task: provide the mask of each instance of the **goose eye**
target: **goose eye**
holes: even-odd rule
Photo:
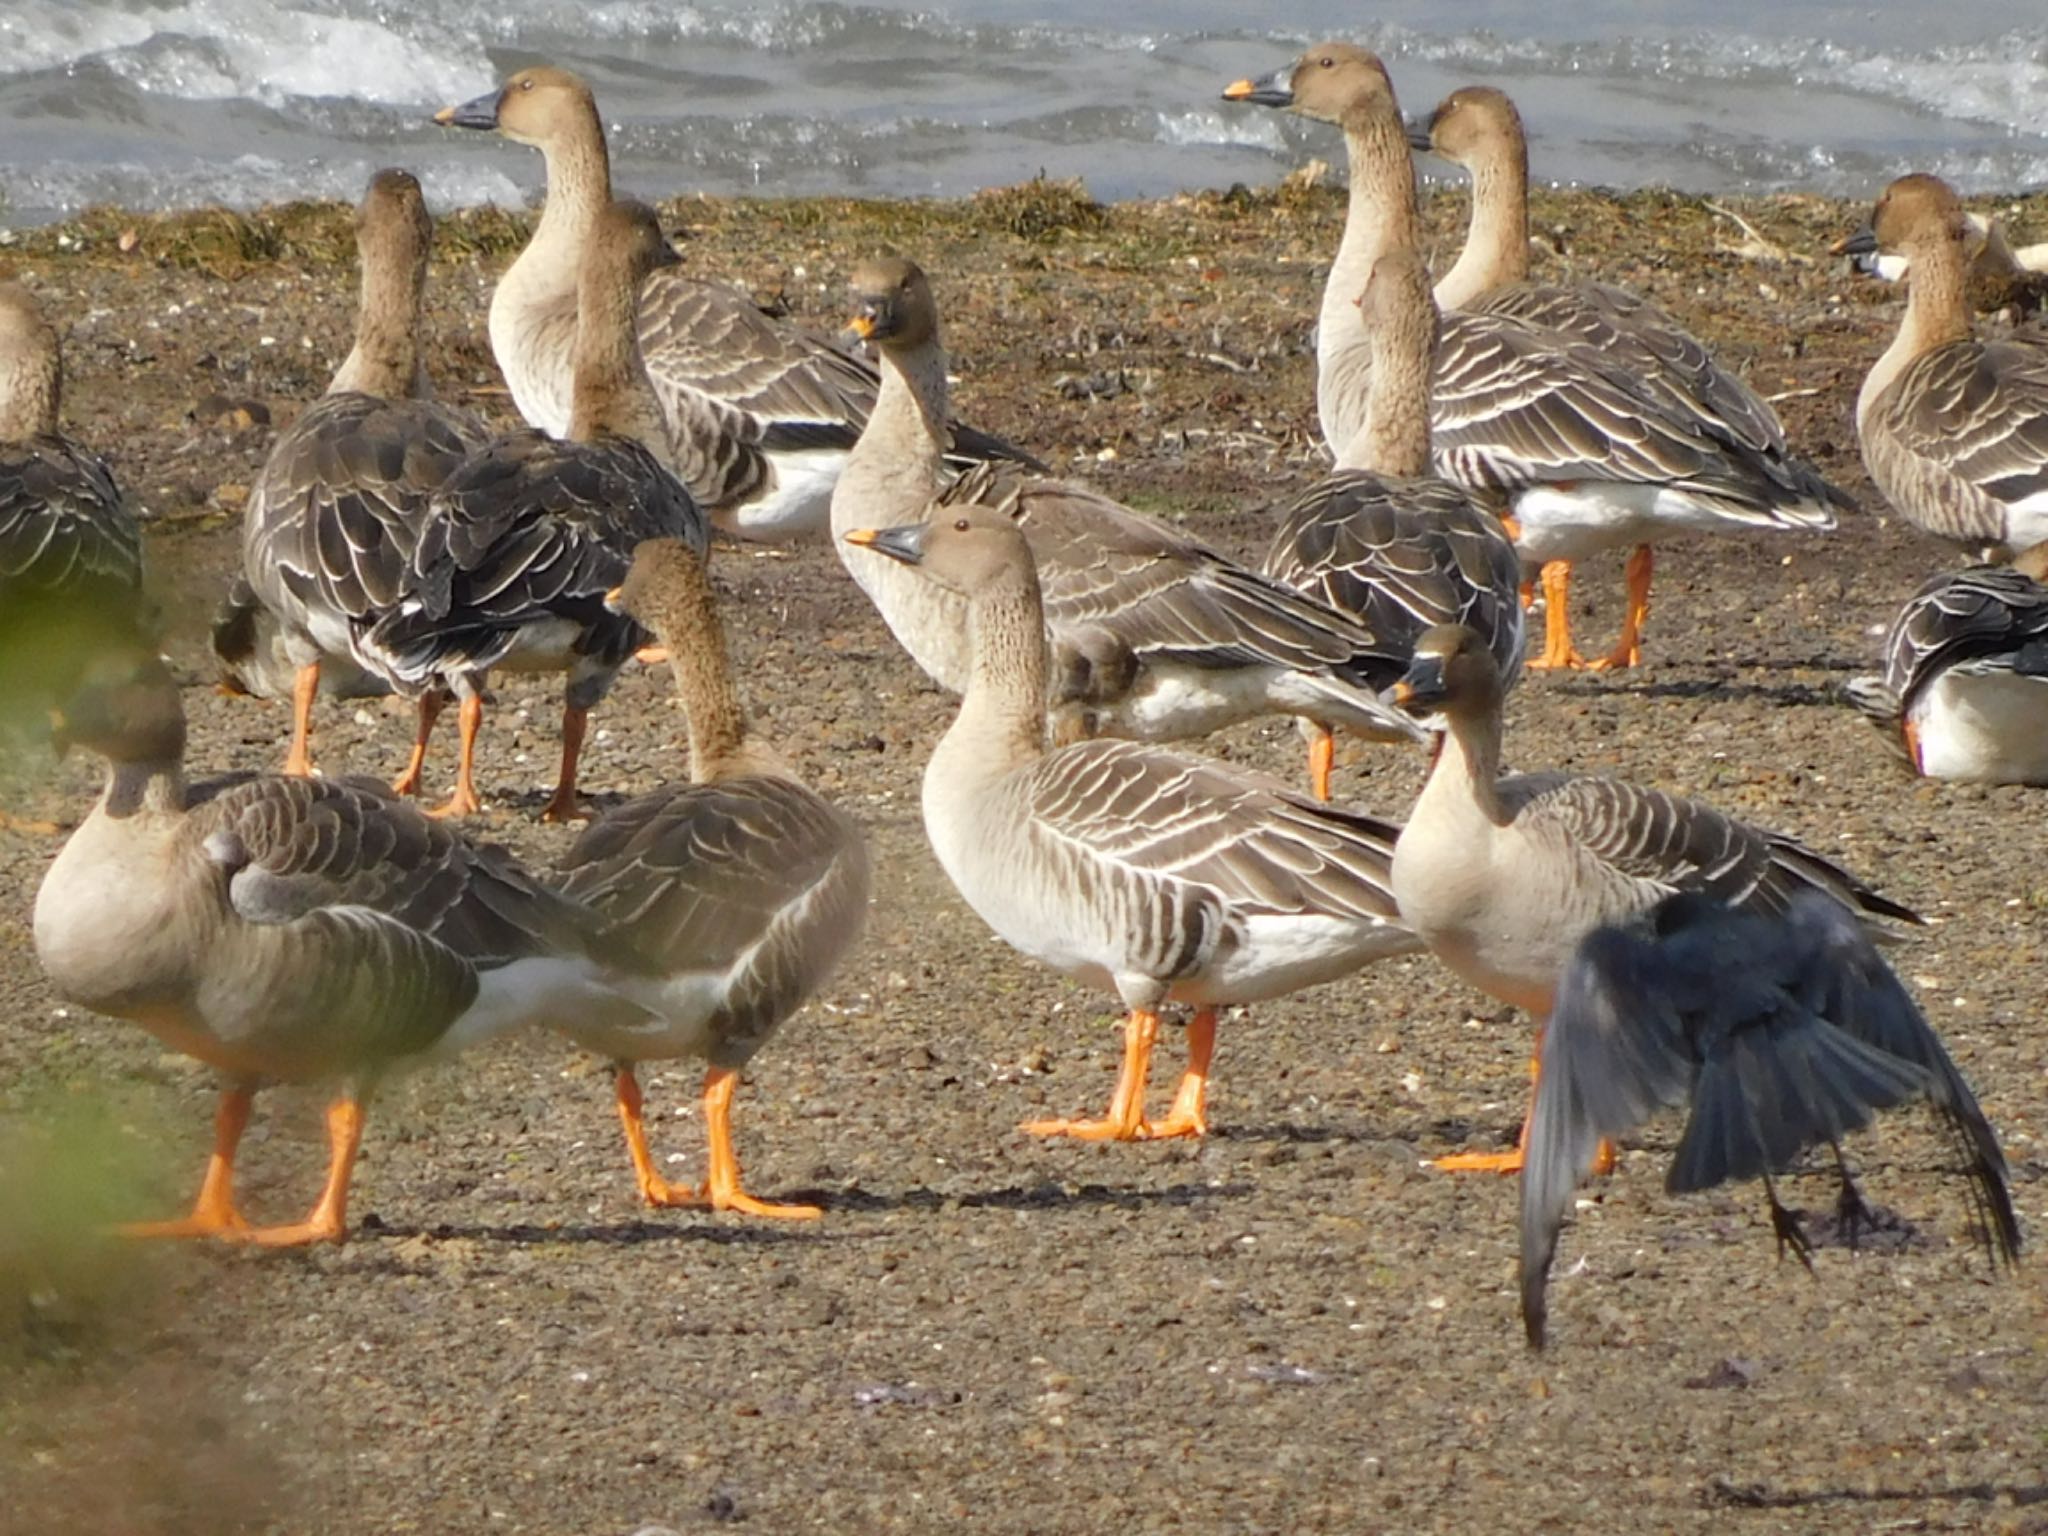
[[[1319,66],[1326,69],[1334,67],[1334,57],[1326,55],[1319,59]]]
[[[535,83],[533,79],[527,78],[520,81],[520,89],[523,91],[529,91],[533,88]]]
[[[955,531],[963,533],[969,531],[970,525],[968,519],[962,518],[956,520],[953,526]]]

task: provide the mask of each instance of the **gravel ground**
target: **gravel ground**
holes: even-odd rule
[[[1113,1006],[1011,954],[952,895],[918,825],[917,777],[948,714],[822,547],[723,550],[714,563],[747,692],[808,779],[864,819],[879,863],[869,936],[834,983],[758,1059],[739,1100],[738,1135],[752,1188],[828,1207],[802,1229],[638,1209],[600,1065],[545,1037],[513,1041],[391,1087],[373,1110],[348,1245],[312,1254],[135,1249],[91,1236],[103,1217],[168,1214],[189,1200],[205,1152],[211,1083],[142,1032],[65,1011],[33,964],[27,914],[53,842],[0,832],[0,1532],[686,1532],[740,1521],[759,1531],[2048,1530],[2048,1339],[2038,1265],[1998,1279],[1969,1241],[1965,1199],[1924,1116],[1895,1116],[1851,1149],[1888,1230],[1816,1253],[1817,1280],[1775,1259],[1759,1191],[1667,1198],[1668,1122],[1631,1144],[1564,1237],[1546,1357],[1525,1352],[1514,1307],[1514,1183],[1430,1172],[1424,1157],[1513,1136],[1525,1091],[1529,1027],[1418,958],[1225,1019],[1206,1144],[1041,1145],[1015,1123],[1106,1102],[1119,1046]],[[1743,233],[1692,200],[1574,194],[1540,204],[1557,271],[1630,282],[1670,305],[1782,401],[1794,437],[1870,508],[1831,537],[1674,545],[1662,563],[1645,667],[1614,678],[1533,676],[1510,703],[1509,754],[1518,765],[1607,770],[1696,795],[1832,853],[1934,923],[1896,957],[2004,1135],[2029,1230],[2047,1220],[2042,843],[2033,795],[1912,782],[1838,696],[1899,600],[1952,556],[1882,514],[1854,457],[1852,397],[1897,302],[1813,256],[1863,210],[1788,198],[1739,209],[1784,255],[1742,253]],[[949,310],[965,413],[1234,551],[1263,545],[1267,507],[1315,474],[1306,325],[1338,215],[1333,193],[1216,197],[1098,211],[1045,189],[964,205],[681,204],[692,259],[830,324],[844,266],[885,238],[928,260]],[[209,225],[102,215],[0,251],[71,323],[71,425],[110,454],[151,525],[151,558],[189,690],[196,772],[281,761],[286,711],[207,688],[202,619],[237,558],[238,507],[269,439],[192,409],[207,394],[260,399],[281,419],[322,387],[350,319],[347,270],[289,239],[199,241]],[[569,835],[533,822],[555,764],[555,694],[512,680],[485,730],[479,831],[546,865]],[[586,776],[601,805],[683,772],[681,731],[663,674],[635,670],[600,713]],[[309,1205],[323,1160],[315,1090],[266,1094],[243,1159],[251,1211],[284,1220]],[[431,329],[445,394],[503,413],[481,330],[497,249],[475,249],[438,269]],[[323,706],[319,748],[330,769],[392,770],[408,723],[375,702]],[[662,1151],[690,1171],[703,1159],[694,1066],[648,1074]],[[15,761],[5,775],[11,805],[75,819],[94,790],[89,765]],[[1340,794],[1398,816],[1421,782],[1418,758],[1377,750],[1341,770]],[[1298,774],[1293,728],[1273,724],[1210,742],[1230,759]],[[1604,645],[1619,617],[1619,561],[1576,588],[1588,645]],[[1831,1173],[1788,1181],[1825,1236]]]

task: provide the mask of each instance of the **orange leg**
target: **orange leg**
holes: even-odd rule
[[[1900,723],[1901,736],[1910,762],[1915,773],[1921,775],[1925,774],[1917,728],[1911,719],[1902,716]]]
[[[575,819],[588,819],[592,813],[580,805],[576,791],[577,766],[586,731],[588,711],[565,703],[562,724],[562,751],[560,772],[555,792],[541,813],[541,821],[558,822]]]
[[[424,763],[432,730],[444,706],[443,696],[438,689],[431,688],[420,696],[417,704],[416,733],[406,768],[390,787],[395,794],[415,797],[420,791]]]
[[[1126,1020],[1124,1054],[1116,1088],[1106,1117],[1096,1120],[1056,1119],[1024,1123],[1020,1129],[1030,1134],[1045,1136],[1066,1136],[1089,1140],[1137,1140],[1144,1134],[1143,1107],[1151,1053],[1157,1038],[1158,1016],[1154,1009],[1133,1009]]]
[[[1328,804],[1331,798],[1331,779],[1334,763],[1334,736],[1331,728],[1323,722],[1310,722],[1309,771],[1312,793],[1317,800]]]
[[[1586,662],[1572,645],[1570,630],[1569,595],[1571,566],[1569,561],[1551,561],[1544,564],[1540,573],[1546,604],[1546,642],[1543,654],[1526,662],[1526,668],[1537,670],[1582,667]]]
[[[702,1097],[709,1151],[708,1176],[700,1197],[715,1210],[733,1211],[756,1216],[787,1219],[816,1219],[823,1214],[819,1206],[770,1203],[746,1194],[742,1188],[739,1165],[731,1137],[730,1104],[740,1076],[736,1070],[715,1067],[707,1070],[703,1083]]]
[[[1456,1172],[1491,1172],[1503,1174],[1519,1174],[1524,1167],[1530,1131],[1530,1114],[1525,1114],[1516,1149],[1502,1153],[1462,1153],[1434,1160],[1432,1165],[1441,1170]],[[1617,1157],[1613,1143],[1602,1137],[1596,1149],[1593,1171],[1600,1175],[1610,1174],[1616,1165]],[[1532,1090],[1532,1111],[1534,1088],[1541,1076],[1541,1048],[1543,1032],[1539,1025],[1529,1068]]]
[[[1151,1139],[1206,1136],[1208,1129],[1206,1114],[1206,1089],[1213,1057],[1217,1022],[1215,1009],[1199,1009],[1187,1028],[1188,1059],[1184,1074],[1166,1118],[1159,1121],[1145,1120],[1142,1134]]]
[[[57,834],[63,829],[55,823],[16,816],[0,809],[0,831],[8,831],[24,835],[45,836]]]
[[[456,787],[450,799],[430,813],[437,817],[460,817],[473,814],[482,808],[474,782],[473,767],[475,747],[483,716],[483,700],[479,694],[462,698],[459,713],[459,761]]]
[[[1606,656],[1592,662],[1591,667],[1597,671],[1628,668],[1641,664],[1641,627],[1648,616],[1653,567],[1653,547],[1644,543],[1631,553],[1626,565],[1627,599],[1623,628],[1613,650]]]
[[[359,1148],[364,1122],[364,1106],[355,1098],[343,1098],[330,1106],[326,1115],[330,1152],[328,1179],[318,1201],[304,1222],[252,1229],[236,1234],[237,1240],[270,1247],[304,1246],[321,1242],[342,1242],[346,1232],[346,1208],[351,1179]]]
[[[311,776],[313,769],[310,747],[312,713],[319,686],[320,666],[317,661],[297,669],[293,689],[293,732],[283,772],[293,776]]]
[[[644,666],[656,666],[664,664],[669,660],[669,652],[665,646],[658,644],[651,644],[638,649],[634,655],[634,660]]]
[[[740,1074],[729,1069],[711,1068],[705,1075],[702,1098],[709,1149],[708,1177],[701,1190],[688,1185],[672,1185],[657,1172],[646,1140],[640,1088],[631,1067],[622,1065],[615,1069],[615,1096],[640,1194],[649,1205],[666,1208],[700,1206],[769,1218],[816,1219],[823,1214],[817,1206],[769,1203],[746,1194],[741,1186],[740,1168],[731,1140],[730,1104]]]
[[[190,1215],[175,1220],[125,1224],[115,1229],[118,1235],[136,1238],[239,1237],[249,1232],[249,1224],[233,1203],[233,1180],[236,1151],[248,1121],[254,1097],[252,1088],[237,1086],[223,1090],[216,1109],[213,1146],[200,1191]]]

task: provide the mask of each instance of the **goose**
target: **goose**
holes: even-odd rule
[[[1690,1113],[1665,1184],[1671,1194],[1703,1190],[1734,1179],[1762,1180],[1781,1256],[1788,1246],[1811,1273],[1810,1245],[1796,1214],[1781,1205],[1771,1179],[1809,1147],[1833,1145],[1842,1182],[1839,1209],[1852,1234],[1869,1213],[1841,1157],[1840,1140],[1887,1108],[1922,1099],[1934,1106],[1962,1165],[1992,1262],[2016,1263],[2022,1245],[1999,1140],[1929,1023],[1856,921],[1836,900],[1810,890],[1796,894],[1780,913],[1741,912],[1698,892],[1678,892],[1628,921],[1598,926],[1577,943],[1561,972],[1530,1117],[1528,1162],[1521,1184],[1521,1300],[1527,1341],[1539,1350],[1546,1342],[1548,1276],[1572,1191],[1593,1163],[1597,1139],[1631,1132],[1659,1106],[1684,1105]]]
[[[979,507],[1021,525],[1036,561],[1054,652],[1052,706],[1060,740],[1095,734],[1157,741],[1197,736],[1263,713],[1290,713],[1337,723],[1374,740],[1416,740],[1416,726],[1379,698],[1383,657],[1374,637],[1351,621],[1164,525],[1070,482],[984,465],[940,491],[946,415],[946,359],[930,282],[914,262],[893,256],[861,264],[852,275],[853,334],[877,347],[883,380],[875,408],[833,494],[832,528],[840,539],[855,528],[903,525]],[[897,564],[858,554],[842,544],[842,559],[913,661],[950,692],[963,692],[972,670],[962,595]]]
[[[1546,644],[1532,668],[1590,665],[1601,670],[1637,664],[1650,575],[1649,542],[1671,532],[1827,531],[1836,516],[1826,484],[1798,461],[1756,451],[1707,415],[1669,405],[1628,364],[1562,332],[1505,314],[1450,310],[1443,317],[1433,395],[1433,455],[1444,476],[1504,502],[1524,568],[1541,572],[1546,602]],[[1242,79],[1225,88],[1225,98],[1289,110],[1343,127],[1351,164],[1348,218],[1324,293],[1318,330],[1318,408],[1326,442],[1334,449],[1354,437],[1367,411],[1370,350],[1346,344],[1364,324],[1353,302],[1375,258],[1389,250],[1419,248],[1414,177],[1406,130],[1385,67],[1375,55],[1354,45],[1327,42],[1262,80]],[[1572,645],[1569,626],[1569,564],[1601,550],[1631,546],[1629,606],[1614,649],[1589,663]]]
[[[149,627],[142,589],[143,565],[140,531],[104,458],[60,431],[62,351],[58,334],[26,287],[0,282],[0,713],[29,723],[31,729],[70,686],[72,672],[105,644],[121,641]],[[56,826],[0,812],[0,828],[50,835]]]
[[[624,577],[634,548],[645,538],[684,537],[702,552],[709,530],[690,494],[671,471],[669,432],[643,368],[634,326],[635,295],[644,276],[675,260],[651,208],[622,200],[602,212],[591,227],[579,293],[574,414],[564,441],[527,429],[493,439],[464,460],[435,495],[415,548],[400,602],[364,630],[360,651],[404,692],[444,686],[461,700],[461,752],[455,792],[441,812],[464,816],[481,807],[473,776],[486,676],[493,670],[565,670],[561,769],[542,819],[563,820],[580,815],[575,778],[588,716],[645,637],[638,624],[605,609],[602,597]]]
[[[563,863],[560,892],[607,920],[608,934],[640,956],[638,970],[663,978],[648,1015],[623,1027],[588,1029],[566,1015],[556,1027],[614,1062],[615,1096],[640,1194],[653,1207],[700,1204],[770,1218],[815,1218],[818,1207],[764,1202],[743,1191],[729,1126],[730,1105],[740,1073],[773,1032],[819,988],[856,940],[866,911],[870,866],[863,836],[852,820],[802,783],[741,710],[704,561],[681,540],[659,539],[641,544],[622,585],[606,598],[656,635],[670,658],[689,730],[690,782],[658,789],[615,808],[584,832]],[[701,1189],[672,1185],[657,1172],[647,1144],[635,1063],[693,1055],[708,1060],[701,1097],[710,1150],[707,1179]]]
[[[1391,686],[1408,663],[1416,636],[1435,623],[1460,622],[1483,634],[1508,687],[1522,668],[1524,645],[1519,559],[1500,520],[1459,487],[1430,473],[1430,385],[1438,319],[1423,263],[1414,252],[1393,252],[1375,261],[1359,303],[1370,312],[1367,343],[1376,350],[1369,379],[1374,400],[1365,425],[1339,456],[1337,469],[1284,509],[1261,566],[1264,574],[1356,620],[1380,641],[1389,665],[1382,686]],[[1311,779],[1317,799],[1327,800],[1334,744],[1327,726],[1311,726]]]
[[[1540,1029],[1553,1013],[1560,973],[1577,942],[1597,926],[1626,920],[1678,890],[1700,891],[1744,912],[1780,915],[1799,892],[1815,891],[1859,916],[1917,924],[1917,916],[1793,839],[1747,825],[1701,802],[1613,779],[1552,774],[1500,775],[1502,684],[1498,669],[1481,637],[1460,626],[1439,626],[1418,637],[1413,663],[1393,694],[1407,709],[1443,718],[1447,737],[1396,845],[1391,874],[1402,920],[1455,975],[1536,1018]],[[1508,1154],[1462,1154],[1437,1161],[1450,1170],[1519,1172],[1524,1148]]]
[[[374,174],[354,219],[362,290],[354,343],[323,397],[279,434],[249,495],[243,532],[243,578],[258,604],[274,617],[278,640],[294,670],[292,734],[283,772],[310,774],[313,705],[328,661],[360,670],[358,642],[366,627],[395,605],[431,496],[490,435],[476,417],[434,401],[421,346],[424,294],[433,228],[418,181],[404,170],[386,169]],[[440,691],[421,692],[419,726],[409,764],[394,786],[401,793],[417,792]]]
[[[1929,578],[1895,616],[1885,636],[1883,674],[1852,679],[1846,687],[1851,702],[1872,721],[1919,775],[1970,782],[2048,784],[2048,543],[2026,550],[2010,566],[1974,566]]]
[[[245,574],[236,572],[212,618],[208,638],[219,692],[227,696],[290,701],[296,688],[299,668],[292,658],[292,647],[276,614],[260,598]],[[319,666],[318,693],[334,700],[389,696],[392,690],[387,680],[348,657],[322,656]]]
[[[1957,544],[2009,554],[2048,540],[2048,336],[2021,330],[1988,342],[1975,337],[1966,291],[1966,227],[1960,202],[1946,182],[1917,173],[1894,180],[1880,197],[1869,226],[1843,243],[1843,248],[1906,256],[1912,265],[1907,304],[1897,335],[1866,376],[1857,399],[1856,421],[1865,464],[1880,492],[1916,527]]]
[[[478,849],[375,785],[318,778],[244,775],[189,785],[182,770],[187,726],[176,682],[158,657],[128,650],[96,659],[60,717],[60,738],[107,760],[104,793],[47,871],[33,908],[35,954],[55,990],[72,1003],[144,1026],[167,1046],[205,1062],[223,1075],[212,1157],[190,1214],[125,1229],[142,1237],[205,1237],[280,1247],[343,1239],[351,1177],[371,1093],[392,1070],[454,1051],[550,1014],[591,1011],[583,978],[600,925],[494,850]],[[235,1155],[259,1085],[339,1079],[343,1086],[327,1112],[330,1165],[321,1195],[303,1222],[253,1227],[235,1204]]]
[[[923,778],[922,806],[927,835],[938,860],[966,902],[1011,946],[1086,984],[1116,993],[1127,1010],[1122,1068],[1108,1112],[1100,1118],[1033,1121],[1022,1128],[1031,1134],[1114,1141],[1203,1135],[1218,1008],[1268,999],[1350,973],[1373,960],[1413,951],[1419,943],[1396,918],[1386,868],[1398,828],[1367,815],[1326,805],[1234,768],[1146,743],[1086,740],[1048,751],[1044,744],[1047,651],[1038,577],[1024,530],[987,508],[959,508],[943,520],[848,531],[846,542],[904,566],[963,600],[970,674],[957,717],[932,754]],[[1186,1071],[1165,1118],[1146,1115],[1145,1089],[1162,1003],[1193,1004]]]
[[[677,441],[677,474],[719,527],[741,538],[776,540],[817,533],[824,525],[832,487],[876,400],[874,370],[819,336],[771,318],[735,289],[665,271],[645,283],[638,308],[639,337],[649,374]],[[434,115],[445,126],[491,132],[540,150],[546,162],[548,198],[534,233],[493,293],[488,326],[492,349],[522,416],[534,427],[560,437],[569,431],[578,262],[587,233],[611,197],[608,149],[593,93],[580,77],[555,67],[534,67],[514,73],[500,88]],[[954,422],[949,452],[956,467],[990,457],[1032,459],[987,434]]]
[[[1964,217],[1966,227],[1965,246],[1969,256],[1968,269],[1973,289],[1981,286],[1990,297],[2038,288],[2040,278],[2048,272],[2048,241],[2014,247],[2001,217],[1966,210]],[[1872,249],[1849,250],[1838,246],[1835,254],[1850,254],[1855,271],[1889,282],[1904,281],[1910,271],[1911,261],[1902,254],[1881,254]]]

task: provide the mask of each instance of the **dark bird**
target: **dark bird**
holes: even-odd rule
[[[1631,1132],[1659,1107],[1687,1104],[1691,1110],[1665,1184],[1676,1195],[1748,1178],[1763,1181],[1781,1256],[1788,1246],[1810,1271],[1809,1244],[1795,1214],[1780,1203],[1770,1177],[1823,1142],[1834,1148],[1842,1182],[1839,1210],[1851,1229],[1869,1214],[1841,1159],[1840,1141],[1883,1110],[1924,1098],[1934,1106],[1963,1165],[1988,1250],[1996,1261],[2015,1263],[2021,1246],[2004,1157],[1975,1097],[1919,1009],[1849,910],[1825,895],[1802,892],[1778,915],[1737,911],[1705,895],[1681,891],[1631,923],[1599,927],[1580,941],[1565,968],[1545,1039],[1522,1179],[1521,1278],[1524,1327],[1532,1348],[1546,1342],[1547,1281],[1567,1203],[1593,1163],[1598,1141]]]

